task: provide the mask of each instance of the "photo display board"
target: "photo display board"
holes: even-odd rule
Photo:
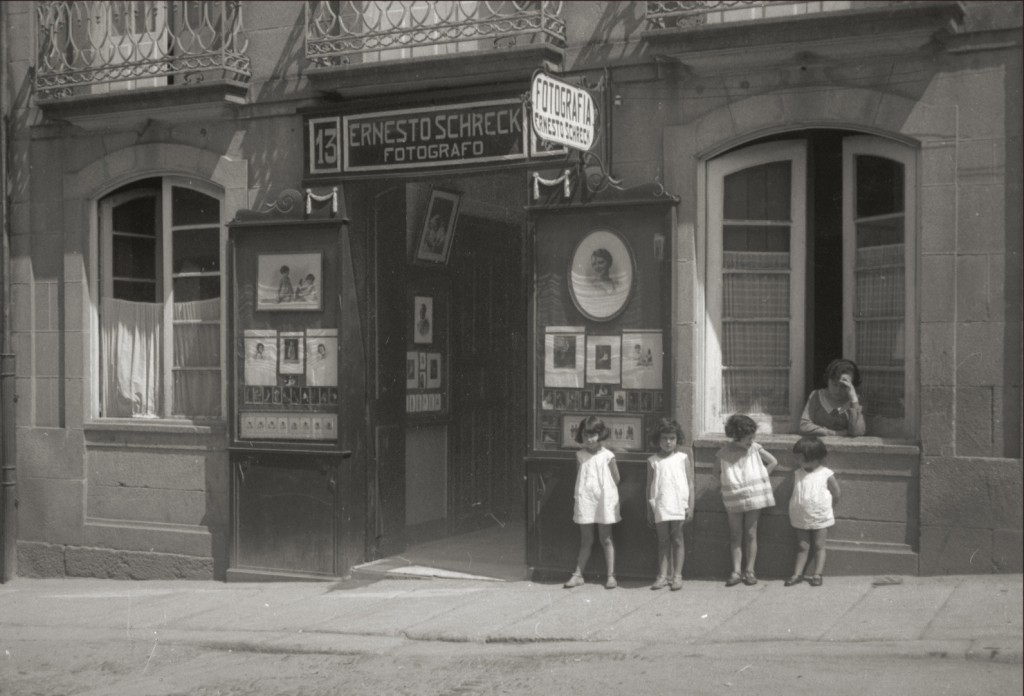
[[[533,446],[535,450],[578,449],[575,439],[580,422],[589,415],[601,417],[611,434],[605,445],[614,451],[649,452],[648,432],[661,417],[669,416],[670,351],[668,329],[669,272],[663,210],[653,208],[647,213],[554,213],[537,217],[536,286],[534,307]]]
[[[431,420],[448,415],[449,408],[449,352],[449,292],[436,283],[422,283],[409,293],[407,305],[407,333],[409,337],[406,347],[406,414],[414,420]]]
[[[247,231],[232,237],[234,270],[233,309],[235,442],[259,441],[336,444],[338,440],[340,397],[339,369],[338,242],[336,230],[290,230],[285,227]]]

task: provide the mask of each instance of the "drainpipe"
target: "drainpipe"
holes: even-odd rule
[[[14,577],[16,566],[16,523],[17,501],[16,496],[15,397],[15,357],[11,349],[11,280],[9,207],[8,190],[8,116],[9,106],[7,80],[8,62],[6,34],[8,30],[7,3],[0,3],[0,241],[0,262],[2,319],[0,344],[0,538],[0,583],[8,581]]]

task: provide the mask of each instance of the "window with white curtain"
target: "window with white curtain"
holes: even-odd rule
[[[132,418],[216,419],[222,415],[222,285],[221,260],[224,236],[220,195],[214,188],[172,178],[152,178],[129,184],[100,200],[100,358],[98,368],[101,418]]]
[[[914,325],[915,189],[914,150],[897,142],[840,131],[813,131],[743,147],[708,162],[706,208],[708,222],[705,353],[706,432],[722,432],[724,421],[733,413],[747,413],[767,432],[794,432],[809,391],[824,386],[821,375],[831,358],[852,358],[862,371],[860,389],[869,435],[909,437],[917,402],[913,380],[914,332],[905,328]]]

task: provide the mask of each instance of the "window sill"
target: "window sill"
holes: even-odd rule
[[[83,424],[83,429],[88,433],[96,434],[111,433],[154,433],[174,435],[221,435],[226,433],[227,427],[225,421],[212,421],[201,424],[187,420],[164,419],[118,418],[105,419],[89,421]]]
[[[914,441],[868,436],[854,437],[832,436],[821,437],[830,453],[878,454],[885,455],[920,456],[920,446]],[[789,451],[801,436],[796,434],[759,434],[755,440],[770,451],[783,449]],[[696,439],[693,444],[693,448],[712,449],[719,449],[731,440],[723,434],[706,434]]]

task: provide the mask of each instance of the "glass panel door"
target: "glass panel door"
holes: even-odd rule
[[[802,403],[805,227],[805,145],[801,142],[780,142],[751,147],[709,162],[708,191],[709,247],[708,254],[707,303],[710,320],[706,340],[708,410],[705,430],[720,432],[725,419],[733,413],[745,413],[758,421],[765,432],[791,432]]]

